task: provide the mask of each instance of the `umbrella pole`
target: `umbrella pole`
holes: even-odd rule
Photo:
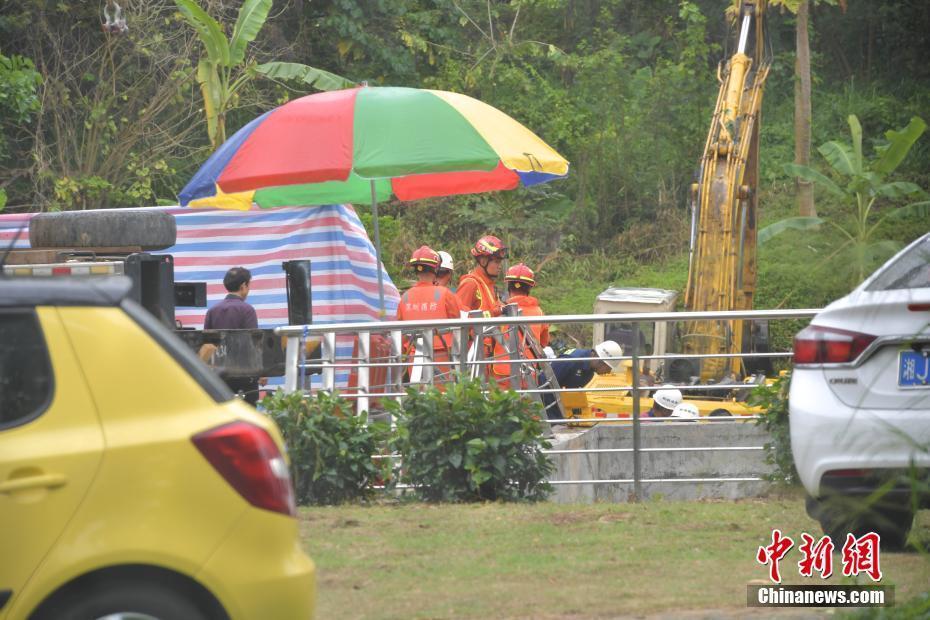
[[[381,319],[385,316],[386,312],[384,300],[384,294],[382,270],[381,255],[381,247],[377,205],[378,205],[375,181],[373,178],[370,182],[371,194],[371,202],[375,241],[376,257],[376,269],[378,282],[379,304],[379,310]]]

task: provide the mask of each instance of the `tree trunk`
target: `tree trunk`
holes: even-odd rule
[[[812,108],[811,107],[811,84],[808,24],[809,16],[809,0],[802,0],[798,9],[796,31],[796,70],[795,93],[795,163],[806,166],[810,165]],[[796,178],[796,184],[799,212],[800,216],[817,216],[813,198],[813,187],[811,182]]]

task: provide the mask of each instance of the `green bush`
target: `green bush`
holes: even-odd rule
[[[494,389],[487,395],[482,394],[482,384],[475,380],[449,384],[444,393],[433,387],[421,393],[411,388],[401,404],[391,402],[388,406],[397,418],[397,435],[394,441],[395,450],[401,454],[402,468],[400,480],[415,486],[420,497],[428,501],[544,500],[551,488],[546,479],[553,467],[541,450],[551,446],[544,438],[539,406],[522,398],[514,392]]]
[[[332,504],[371,497],[373,491],[370,485],[381,477],[382,470],[372,459],[384,437],[384,429],[381,425],[367,424],[367,415],[354,415],[352,403],[323,391],[308,399],[298,392],[287,394],[280,391],[262,400],[261,404],[280,428],[288,450],[298,504]]]
[[[766,462],[775,466],[775,472],[765,477],[772,481],[788,484],[798,484],[799,478],[791,452],[790,437],[788,397],[790,382],[790,372],[778,378],[770,385],[761,385],[755,388],[748,402],[753,406],[761,406],[765,411],[756,423],[770,433],[771,441],[765,444]]]

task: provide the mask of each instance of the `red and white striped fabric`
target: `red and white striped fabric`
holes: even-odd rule
[[[261,328],[287,324],[287,308],[284,273],[280,265],[284,260],[311,259],[313,323],[368,321],[379,319],[379,305],[375,251],[354,209],[348,205],[327,205],[318,207],[285,208],[249,211],[212,210],[165,207],[176,219],[178,233],[176,246],[160,252],[175,256],[175,281],[206,281],[208,288],[208,306],[212,306],[227,295],[221,280],[231,266],[244,266],[252,272],[253,280],[248,300],[256,309]],[[19,227],[27,223],[33,214],[0,214],[0,248],[5,250],[13,240]],[[176,308],[176,317],[187,327],[202,328],[206,308]],[[395,317],[399,294],[387,274],[383,272],[386,313],[387,319]],[[28,229],[24,229],[14,248],[29,248]]]

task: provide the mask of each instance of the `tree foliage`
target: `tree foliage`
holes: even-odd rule
[[[489,231],[510,236],[518,258],[534,265],[560,265],[565,255],[607,256],[617,262],[603,272],[622,279],[630,261],[667,260],[687,250],[687,197],[713,111],[718,62],[731,54],[735,44],[725,12],[732,0],[511,0],[317,0],[300,2],[179,0],[185,15],[174,0],[128,0],[121,2],[130,31],[121,37],[100,30],[102,4],[64,0],[32,0],[0,7],[0,54],[34,64],[36,109],[21,123],[0,102],[0,188],[9,195],[8,211],[148,205],[171,201],[212,150],[203,119],[223,120],[230,133],[277,104],[319,89],[338,88],[341,75],[352,82],[455,90],[483,99],[524,123],[572,162],[569,178],[542,190],[382,205],[396,231],[385,254],[400,257],[423,243],[454,249]],[[919,0],[844,2],[811,2],[812,142],[818,145],[843,132],[848,115],[856,114],[868,136],[885,127],[900,127],[930,106],[930,42],[921,28],[930,21],[930,4]],[[792,160],[796,0],[770,1],[768,36],[774,58],[762,110],[760,215],[793,190],[792,178],[780,163]],[[920,141],[896,171],[897,179],[928,187],[930,146]],[[840,210],[840,196],[818,195],[825,219]],[[22,92],[7,87],[0,76],[0,94]]]
[[[307,86],[322,90],[335,90],[352,86],[350,81],[323,70],[296,63],[272,62],[258,64],[252,59],[247,58],[247,47],[255,40],[265,23],[272,6],[272,0],[245,0],[240,8],[231,36],[227,38],[220,23],[212,17],[202,8],[197,0],[174,0],[184,18],[196,32],[203,46],[203,52],[197,66],[197,81],[201,89],[209,139],[212,147],[216,148],[226,140],[226,115],[236,104],[240,90],[258,75],[281,80],[298,80]]]
[[[9,163],[18,142],[24,139],[23,126],[31,122],[33,115],[41,109],[37,91],[42,82],[41,76],[36,70],[31,60],[17,55],[7,57],[0,53],[0,130],[0,165]],[[4,210],[7,200],[7,195],[3,186],[9,183],[10,179],[0,182],[0,211]]]
[[[2,177],[14,177],[8,188],[11,208],[23,210],[75,209],[151,204],[173,192],[176,166],[182,166],[195,145],[190,141],[194,117],[187,98],[192,47],[190,38],[173,24],[175,11],[159,0],[133,1],[129,32],[124,35],[103,33],[97,4],[70,2],[35,2],[8,4],[0,20],[0,33],[4,44],[32,62],[41,77],[36,93],[39,104],[31,123],[20,125],[16,134],[3,129],[12,150]]]
[[[760,232],[760,242],[766,241],[774,235],[790,229],[805,229],[827,223],[843,235],[844,241],[829,257],[842,259],[846,265],[850,265],[857,282],[861,282],[866,275],[901,246],[899,242],[882,237],[882,225],[888,220],[917,214],[925,218],[930,209],[926,191],[911,181],[892,181],[888,178],[896,171],[926,129],[926,123],[916,116],[903,129],[886,131],[884,141],[874,145],[875,155],[870,158],[863,154],[863,132],[858,118],[851,114],[848,119],[851,142],[829,141],[820,146],[818,150],[832,170],[832,178],[812,168],[792,163],[784,165],[787,172],[816,184],[836,199],[839,208],[831,218],[817,217],[790,218],[773,224]],[[883,208],[887,202],[893,204],[901,201],[912,201],[907,205]]]

